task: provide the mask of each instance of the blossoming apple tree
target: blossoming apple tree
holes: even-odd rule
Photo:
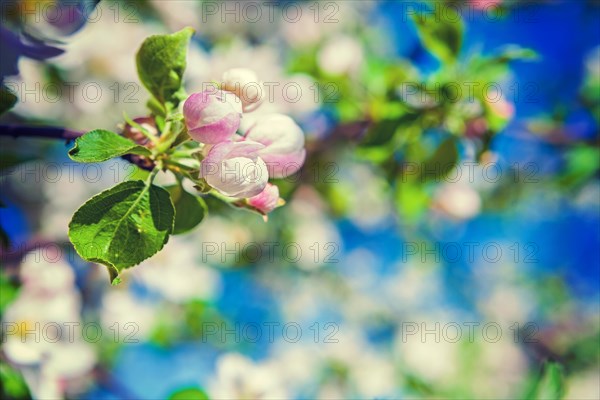
[[[194,30],[187,28],[170,35],[154,35],[145,40],[138,52],[136,60],[140,80],[153,96],[148,104],[151,115],[133,119],[126,116],[122,134],[105,130],[93,130],[76,139],[68,155],[75,161],[85,163],[101,162],[116,157],[126,156],[149,172],[146,181],[136,180],[123,182],[91,198],[75,212],[69,226],[69,236],[77,252],[86,260],[103,264],[108,267],[112,282],[116,283],[122,271],[139,263],[162,249],[172,234],[187,232],[201,222],[208,210],[202,197],[187,192],[182,185],[182,180],[191,180],[199,193],[213,195],[233,206],[254,211],[264,216],[283,203],[277,187],[269,182],[269,178],[283,178],[298,171],[305,160],[304,135],[299,126],[288,116],[279,114],[266,115],[244,132],[238,131],[243,113],[251,112],[261,105],[263,89],[254,72],[243,69],[233,69],[224,73],[222,82],[209,89],[188,96],[182,87],[183,76],[186,66],[186,48]],[[178,185],[166,187],[157,186],[153,180],[159,171],[170,171],[177,179]]]

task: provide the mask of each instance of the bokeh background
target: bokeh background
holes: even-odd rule
[[[3,242],[0,296],[3,332],[0,371],[1,398],[164,399],[266,399],[541,398],[600,399],[600,183],[599,179],[600,67],[600,4],[596,1],[322,1],[262,3],[201,1],[21,1],[2,2],[1,55],[4,106],[8,88],[18,98],[14,108],[2,116],[0,222],[10,243]],[[287,204],[273,213],[266,224],[254,214],[230,209],[208,198],[210,214],[194,232],[172,238],[161,253],[125,273],[121,285],[111,287],[105,267],[82,261],[68,244],[67,226],[73,212],[91,195],[140,173],[125,161],[115,160],[94,166],[75,165],[65,154],[71,145],[59,140],[9,136],[7,126],[53,127],[84,131],[96,128],[116,129],[125,110],[129,116],[145,116],[147,95],[137,80],[134,55],[145,36],[173,32],[189,25],[196,30],[188,55],[185,89],[194,93],[232,67],[249,67],[274,88],[272,97],[255,113],[282,112],[291,115],[305,130],[309,157],[300,174],[277,183]]]

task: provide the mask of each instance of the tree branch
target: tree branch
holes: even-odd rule
[[[14,138],[23,137],[29,137],[53,139],[61,139],[67,141],[71,141],[83,135],[85,133],[66,129],[61,127],[39,126],[4,125],[0,125],[0,136],[9,136]]]
[[[4,136],[16,138],[23,137],[39,138],[63,140],[70,142],[83,135],[84,132],[72,130],[60,127],[44,126],[32,126],[10,125],[0,125],[0,136]],[[121,157],[123,159],[137,166],[142,169],[150,171],[154,168],[154,164],[149,160],[139,156],[127,154]]]

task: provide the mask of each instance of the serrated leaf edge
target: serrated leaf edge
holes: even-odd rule
[[[168,242],[174,228],[175,216],[175,208],[169,192],[160,186],[149,184],[141,180],[137,180],[135,181],[130,181],[122,182],[91,197],[78,208],[73,215],[68,226],[68,237],[79,256],[86,261],[97,263],[104,265],[108,268],[111,283],[118,279],[122,270],[128,269],[136,266],[152,257],[164,248],[164,247]],[[145,186],[139,197],[140,199],[151,186],[155,186],[157,188],[166,192],[170,203],[173,209],[173,219],[168,234],[160,247],[153,253],[139,262],[131,265],[120,270],[113,264],[109,261],[97,257],[91,258],[87,258],[82,255],[77,245],[71,236],[71,230],[74,218],[84,206],[98,197],[112,190],[120,185],[129,184],[136,184],[141,183]],[[137,204],[139,200],[136,200],[119,223],[128,215],[131,209]],[[109,245],[112,244],[112,239]]]

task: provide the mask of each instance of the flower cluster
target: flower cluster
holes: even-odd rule
[[[190,95],[183,105],[183,113],[188,133],[192,139],[204,145],[200,172],[200,176],[215,190],[228,197],[245,199],[245,205],[265,215],[281,204],[278,187],[268,182],[269,178],[284,178],[297,172],[305,161],[304,135],[301,129],[290,117],[280,114],[269,114],[261,117],[244,132],[238,132],[243,114],[256,110],[263,100],[264,88],[253,71],[241,68],[235,68],[224,73],[219,89],[207,90]]]

